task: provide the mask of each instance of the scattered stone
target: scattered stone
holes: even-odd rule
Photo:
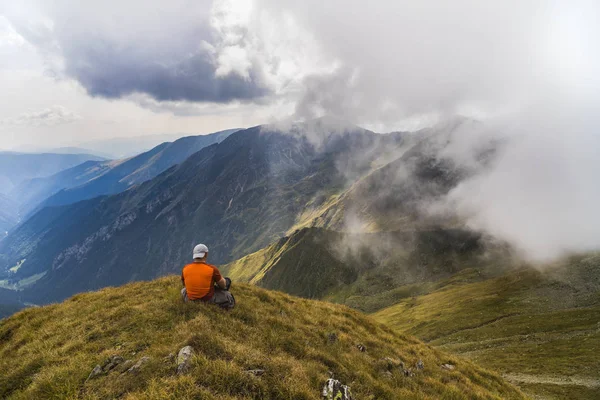
[[[134,361],[130,359],[128,359],[118,366],[116,369],[118,372],[123,373],[127,371],[134,365]]]
[[[116,355],[111,357],[106,361],[102,367],[103,372],[107,373],[115,368],[120,364],[124,362],[124,361],[123,357]]]
[[[322,397],[327,400],[354,400],[349,387],[340,383],[338,380],[332,379],[328,379],[323,388],[322,393]]]
[[[337,342],[338,339],[338,335],[334,332],[327,334],[327,339],[329,344],[333,344],[333,343]]]
[[[366,347],[364,345],[360,344],[359,344],[356,346],[359,351],[362,352],[366,352]]]
[[[282,308],[279,313],[281,317],[286,317],[287,315],[283,309]]]
[[[450,371],[455,369],[456,367],[453,365],[448,363],[441,365],[441,368],[446,370],[450,370]]]
[[[402,371],[404,376],[407,377],[413,377],[414,375],[414,374],[411,369],[403,369]]]
[[[96,365],[86,380],[87,383],[87,381],[96,377],[103,374],[103,371],[101,366],[100,365]]]
[[[191,346],[186,346],[181,348],[178,354],[177,359],[177,374],[182,374],[186,373],[190,370],[191,366],[191,359],[193,355],[194,351]]]
[[[131,373],[135,373],[139,372],[144,364],[146,364],[149,360],[150,362],[150,357],[146,356],[145,356],[141,358],[137,363],[127,370],[127,372]]]
[[[423,361],[419,359],[416,364],[416,369],[419,370],[424,370],[424,365]]]
[[[256,376],[260,376],[264,375],[265,371],[266,370],[259,369],[255,369],[253,370],[249,370],[245,371],[245,373]]]

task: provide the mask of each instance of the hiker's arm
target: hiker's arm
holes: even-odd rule
[[[222,289],[226,289],[227,284],[225,279],[223,278],[221,278],[217,283],[218,286]]]
[[[213,281],[222,289],[226,289],[227,285],[226,281],[225,280],[222,276],[220,272],[217,268],[214,268],[214,270]]]
[[[182,273],[181,278],[182,284],[185,288],[185,283],[183,273]]]

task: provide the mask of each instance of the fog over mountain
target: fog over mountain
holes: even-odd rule
[[[438,213],[446,207],[458,211],[473,226],[513,243],[532,259],[544,260],[572,251],[589,250],[600,246],[600,214],[596,208],[600,195],[594,174],[600,167],[594,149],[600,148],[599,118],[595,110],[600,94],[600,56],[594,38],[599,37],[599,4],[594,1],[555,2],[513,1],[491,4],[467,0],[449,3],[393,1],[378,3],[377,8],[360,1],[304,2],[260,0],[250,2],[227,0],[188,2],[109,1],[92,5],[71,1],[47,2],[29,0],[0,6],[4,32],[0,43],[11,56],[11,67],[43,61],[43,69],[59,84],[70,82],[79,88],[77,93],[67,90],[60,96],[67,104],[84,95],[100,108],[77,110],[78,118],[50,125],[33,121],[31,133],[59,129],[61,137],[81,140],[89,132],[91,140],[100,138],[98,119],[106,119],[109,107],[103,98],[144,117],[151,133],[166,116],[175,129],[192,121],[246,121],[244,125],[289,117],[293,120],[329,115],[380,131],[429,126],[457,113],[474,117],[510,142],[489,168],[460,185],[431,210]],[[15,115],[4,118],[0,129],[14,133],[30,123]],[[472,135],[455,146],[468,148],[479,135]],[[140,8],[156,9],[156,14],[139,13]],[[130,126],[119,120],[125,133]]]

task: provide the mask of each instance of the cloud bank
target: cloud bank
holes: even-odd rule
[[[509,241],[533,259],[546,259],[570,252],[600,248],[600,192],[595,173],[600,170],[600,160],[594,153],[600,146],[597,106],[600,102],[600,52],[596,38],[600,37],[600,4],[595,0],[482,2],[473,0],[440,1],[379,1],[373,4],[358,0],[253,0],[183,1],[127,0],[96,2],[23,0],[0,8],[14,30],[40,51],[47,63],[47,69],[59,79],[75,79],[93,96],[130,99],[155,111],[193,114],[198,104],[215,103],[231,106],[243,102],[271,108],[275,117],[305,118],[329,115],[358,124],[389,130],[405,127],[406,120],[417,126],[457,113],[478,118],[496,131],[503,132],[509,142],[492,167],[467,181],[450,193],[444,204],[474,227]],[[471,145],[467,142],[455,144],[459,150]],[[454,151],[456,157],[466,152]]]

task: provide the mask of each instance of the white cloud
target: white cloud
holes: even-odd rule
[[[77,114],[60,105],[55,105],[42,110],[31,112],[23,113],[15,117],[2,120],[0,120],[0,124],[5,125],[38,127],[41,126],[54,126],[72,123],[83,119]]]

